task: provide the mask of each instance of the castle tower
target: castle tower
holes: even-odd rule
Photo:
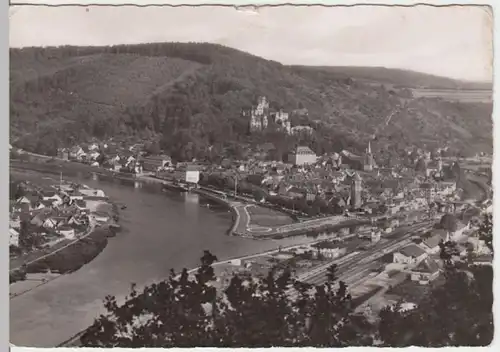
[[[355,173],[352,178],[350,197],[351,208],[355,209],[359,209],[361,206],[362,180],[358,173]]]
[[[250,115],[250,129],[253,133],[253,131],[257,131],[262,129],[262,123],[260,117],[259,117],[255,114],[255,110],[252,109]]]
[[[262,118],[262,123],[261,121],[262,129],[266,129],[268,125],[268,120],[267,115],[263,115]]]

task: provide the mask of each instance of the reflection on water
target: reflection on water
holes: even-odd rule
[[[43,347],[54,346],[89,326],[102,310],[102,301],[106,295],[115,295],[119,299],[130,293],[130,283],[136,283],[138,287],[167,278],[171,269],[193,268],[197,266],[203,250],[209,250],[221,260],[306,242],[311,240],[304,236],[273,241],[249,239],[225,235],[231,224],[232,216],[228,209],[190,193],[161,192],[161,185],[140,182],[137,189],[135,180],[120,180],[109,177],[78,173],[72,174],[65,172],[63,176],[65,180],[86,184],[92,188],[102,189],[109,198],[128,207],[120,211],[120,221],[124,231],[110,240],[108,245],[100,255],[77,271],[62,277],[10,301],[10,342],[16,345]],[[46,175],[38,173],[33,182]],[[24,178],[30,172],[24,172]]]
[[[194,193],[187,192],[183,192],[183,197],[186,203],[195,204],[195,205],[199,205],[199,195]]]

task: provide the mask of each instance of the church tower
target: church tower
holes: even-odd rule
[[[368,172],[373,170],[373,157],[371,149],[371,143],[369,140],[368,145],[368,146],[365,153],[365,158],[363,167],[364,171],[368,171]]]
[[[355,173],[352,178],[351,182],[350,201],[351,208],[355,209],[359,209],[361,206],[362,180],[358,173]]]

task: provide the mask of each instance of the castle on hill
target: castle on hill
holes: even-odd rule
[[[250,131],[253,132],[262,131],[268,128],[269,118],[273,118],[275,123],[281,126],[287,133],[291,133],[291,126],[289,118],[289,114],[281,110],[275,112],[271,112],[269,106],[269,102],[265,96],[260,96],[258,100],[257,106],[242,111],[242,115],[249,118],[249,123]]]

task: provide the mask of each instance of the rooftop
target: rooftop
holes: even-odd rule
[[[411,244],[399,250],[400,253],[408,257],[418,257],[426,253],[423,249],[415,244]]]
[[[305,146],[298,146],[295,150],[296,153],[300,153],[315,154],[309,147]]]
[[[431,274],[435,273],[439,271],[439,267],[437,263],[432,259],[428,257],[427,257],[418,264],[414,271],[427,273],[431,273]]]
[[[445,238],[446,234],[443,238],[443,236],[441,233],[437,233],[432,236],[424,240],[423,242],[426,246],[430,248],[434,248],[438,246],[441,241],[441,240],[445,240]]]

